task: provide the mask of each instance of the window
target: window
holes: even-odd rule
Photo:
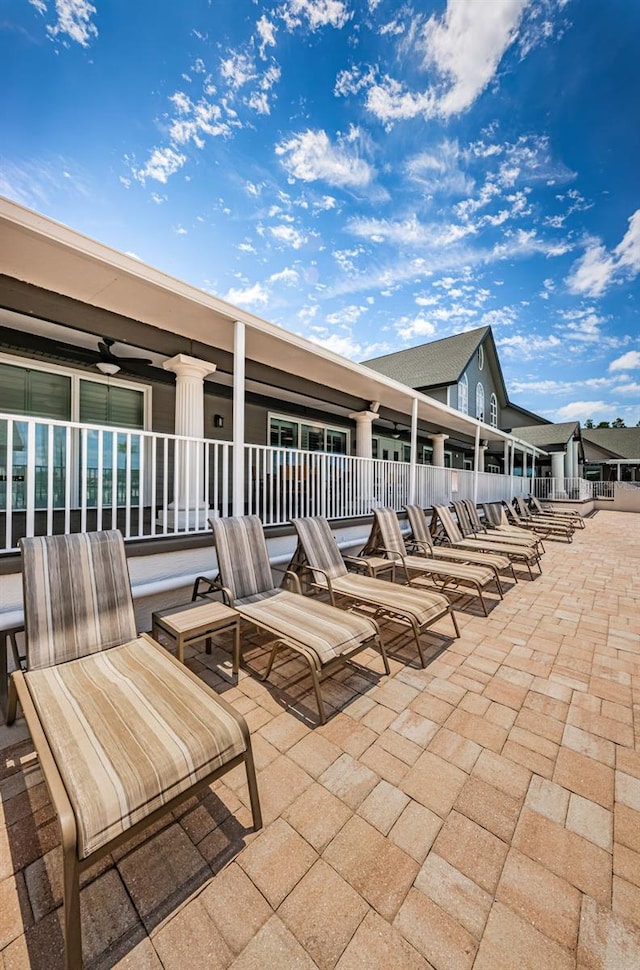
[[[480,371],[483,369],[484,363],[484,356],[483,345],[479,345],[477,352],[477,364]]]
[[[496,395],[492,393],[490,400],[490,423],[492,427],[498,427],[498,408]]]
[[[458,383],[458,410],[464,414],[468,414],[468,382],[466,374],[463,374]]]
[[[144,430],[150,388],[81,375],[68,368],[47,366],[35,361],[15,360],[8,357],[0,361],[0,412],[58,421],[79,421],[83,423]],[[98,494],[97,484],[100,464],[103,471],[103,505],[111,505],[113,480],[110,469],[117,467],[116,502],[122,505],[126,500],[126,466],[129,461],[130,477],[129,498],[134,502],[138,498],[141,439],[134,434],[127,445],[127,435],[112,432],[86,431],[87,467],[84,483],[80,481],[81,435],[72,432],[69,452],[66,426],[54,426],[51,431],[47,424],[36,424],[35,431],[35,508],[47,508],[52,491],[52,506],[59,509],[69,497],[66,492],[68,483],[67,454],[71,455],[75,497],[70,502],[79,501],[79,488],[84,486],[88,507],[96,506]],[[9,445],[6,422],[0,422],[0,508],[6,508],[9,487],[12,507],[17,510],[26,508],[27,454],[28,423],[15,421],[11,444],[11,475],[7,467]]]
[[[294,449],[335,454],[348,454],[349,432],[319,423],[312,424],[289,417],[271,414],[268,418],[269,424],[269,444],[274,447]]]
[[[481,421],[484,421],[485,395],[483,385],[479,381],[476,386],[476,418]]]

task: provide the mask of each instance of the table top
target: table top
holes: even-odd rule
[[[207,600],[154,612],[152,619],[161,625],[171,627],[176,633],[183,633],[200,628],[205,628],[213,624],[224,621],[231,622],[238,619],[238,614],[231,608],[219,602]]]

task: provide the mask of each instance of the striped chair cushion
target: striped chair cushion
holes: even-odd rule
[[[427,623],[448,611],[449,605],[447,598],[439,593],[433,593],[391,583],[380,579],[350,573],[333,581],[333,589],[338,593],[390,612],[411,615],[420,626]]]
[[[258,516],[236,516],[209,520],[214,533],[221,584],[230,590],[234,601],[257,596],[274,590],[274,584],[262,524]]]
[[[448,537],[450,542],[460,542],[463,538],[462,534],[449,509],[447,506],[437,505],[434,509]]]
[[[264,629],[313,651],[318,659],[318,668],[336,657],[355,648],[374,636],[377,632],[375,624],[368,618],[334,608],[323,602],[281,589],[277,595],[268,599],[248,604],[236,605],[237,610],[245,619]]]
[[[93,654],[97,651],[124,643],[136,637],[136,628],[122,535],[117,530],[21,539],[25,622],[28,647],[27,655],[28,669],[34,670]]]
[[[411,571],[422,572],[426,574],[435,574],[446,575],[456,579],[476,582],[483,586],[493,581],[494,574],[492,570],[481,566],[450,562],[419,556],[407,556],[404,561],[406,567]]]
[[[79,857],[84,858],[222,765],[244,752],[245,746],[238,720],[172,662],[161,650],[141,638],[59,666],[27,672],[27,683],[73,806],[78,826]]]
[[[390,508],[379,508],[374,510],[375,523],[379,533],[380,545],[386,550],[391,553],[402,556],[406,555],[406,550],[400,526],[395,511]]]
[[[328,522],[324,517],[308,517],[291,520],[297,532],[308,563],[316,566],[328,573],[330,580],[347,574],[347,569]],[[319,585],[326,585],[325,578],[319,573],[315,573],[314,578]]]
[[[418,542],[432,546],[433,544],[424,510],[421,507],[413,505],[404,505],[407,514],[414,539]]]

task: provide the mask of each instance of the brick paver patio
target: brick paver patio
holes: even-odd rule
[[[125,968],[277,970],[429,970],[638,970],[640,959],[640,516],[600,512],[568,544],[548,542],[542,576],[513,585],[487,618],[471,611],[460,612],[461,639],[424,638],[435,647],[424,671],[407,639],[393,653],[391,678],[384,678],[375,656],[323,685],[333,713],[326,726],[317,727],[309,684],[296,660],[287,663],[277,684],[266,686],[243,670],[237,687],[215,671],[221,652],[195,654],[188,662],[245,714],[253,734],[265,826],[252,834],[242,771],[238,770],[158,827],[155,836],[127,845],[88,874],[81,901],[86,965]],[[22,722],[0,731],[0,970],[34,967],[54,970],[61,965],[61,864],[56,823]],[[264,652],[254,647],[246,657],[256,670],[264,663]]]

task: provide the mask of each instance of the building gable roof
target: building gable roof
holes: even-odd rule
[[[415,389],[454,384],[458,381],[478,347],[489,334],[493,343],[490,327],[483,327],[361,362],[368,367],[405,384]]]
[[[555,446],[560,446],[564,447],[580,428],[577,421],[552,424],[554,423],[524,427],[519,427],[515,430],[518,437],[531,444],[544,449]]]
[[[638,459],[640,462],[640,427],[632,428],[606,428],[582,429],[583,438],[599,447],[608,450],[613,456],[629,460]]]

